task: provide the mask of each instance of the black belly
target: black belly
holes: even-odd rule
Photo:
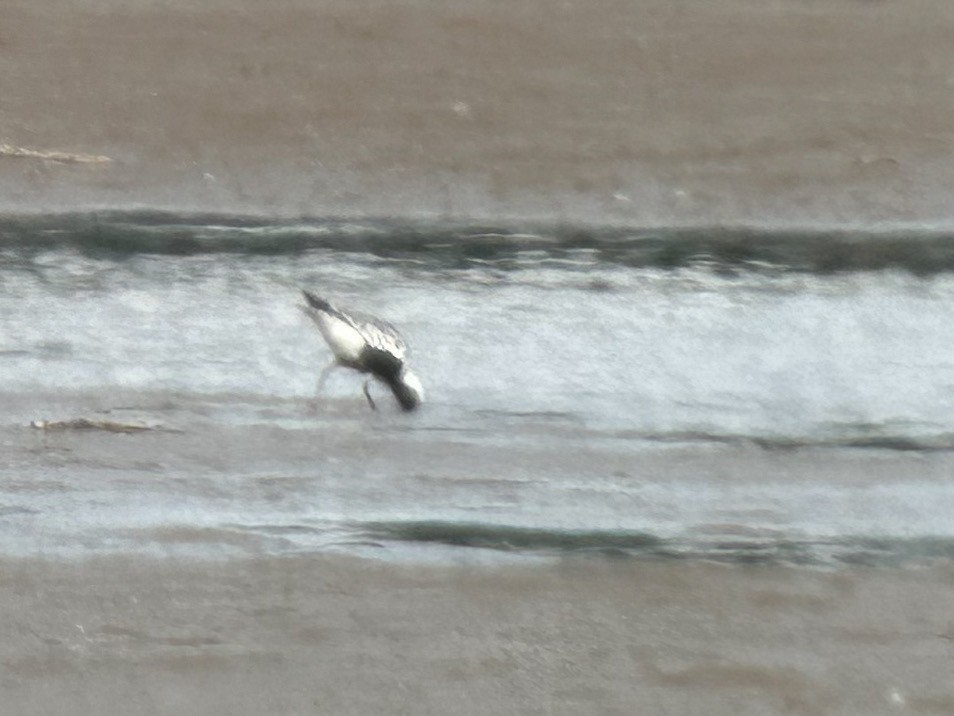
[[[367,346],[362,351],[358,360],[361,366],[357,366],[360,370],[373,374],[389,384],[395,382],[399,377],[403,363],[392,354],[386,351]]]

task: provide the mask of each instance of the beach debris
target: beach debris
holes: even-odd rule
[[[903,706],[906,704],[906,700],[904,696],[900,690],[896,686],[888,691],[888,701],[896,706]]]
[[[161,426],[138,423],[129,423],[105,420],[94,420],[86,418],[77,418],[66,420],[57,421],[51,420],[35,420],[30,422],[31,428],[48,431],[85,430],[97,430],[109,432],[129,434],[161,429]]]
[[[5,143],[0,143],[0,157],[39,159],[64,163],[97,164],[110,163],[114,160],[108,156],[50,150],[42,150],[25,148]]]

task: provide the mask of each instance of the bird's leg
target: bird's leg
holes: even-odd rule
[[[365,395],[372,410],[376,410],[376,406],[374,401],[370,393],[369,387],[371,380],[373,379],[369,377],[364,383],[363,390]]]
[[[337,360],[333,357],[328,364],[322,369],[317,382],[315,390],[315,397],[318,397],[326,381],[328,376],[333,369],[337,367]]]
[[[333,357],[327,365],[322,370],[319,376],[316,386],[314,396],[310,402],[310,407],[312,411],[317,411],[318,399],[329,374],[338,365],[337,360]]]

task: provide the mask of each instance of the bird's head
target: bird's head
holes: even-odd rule
[[[404,368],[392,386],[393,393],[404,411],[409,411],[414,410],[424,399],[424,392],[423,387],[419,379],[410,369]]]

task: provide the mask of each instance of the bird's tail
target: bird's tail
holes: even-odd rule
[[[302,293],[306,301],[311,308],[322,311],[332,313],[336,312],[332,305],[323,299],[306,290],[302,290]]]

